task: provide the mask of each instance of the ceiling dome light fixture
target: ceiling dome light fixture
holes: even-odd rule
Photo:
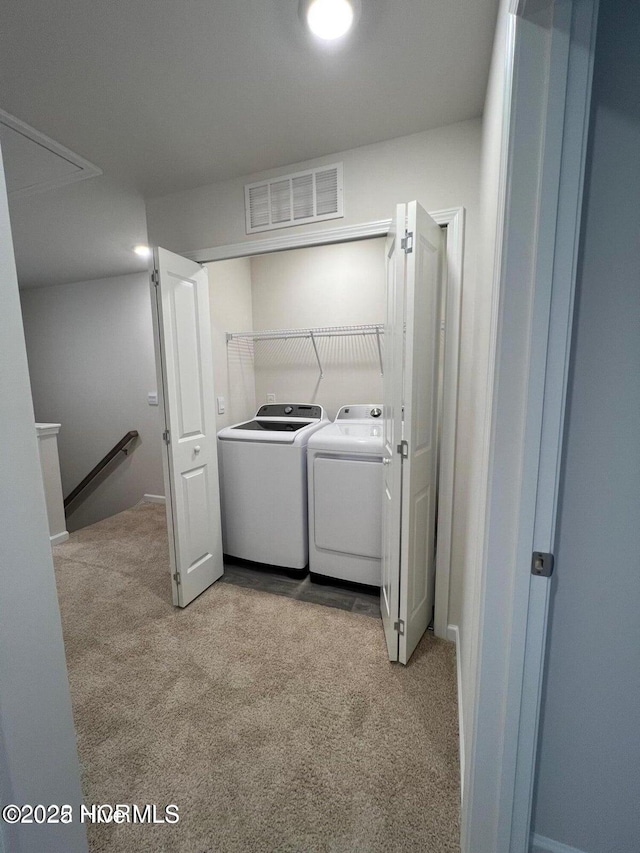
[[[306,4],[306,21],[309,28],[314,35],[323,40],[328,41],[341,38],[352,28],[356,15],[356,9],[352,0],[312,0]]]

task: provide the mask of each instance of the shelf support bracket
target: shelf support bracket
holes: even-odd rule
[[[382,352],[381,349],[380,330],[379,326],[376,326],[375,332],[378,352],[380,365],[380,374],[383,378],[384,375],[383,362]]]
[[[318,364],[320,374],[320,378],[324,378],[324,374],[319,354],[315,338],[314,332],[312,330],[310,333],[310,337],[313,347]]]

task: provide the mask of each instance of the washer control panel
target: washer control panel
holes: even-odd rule
[[[339,410],[335,420],[337,421],[348,420],[368,420],[366,419],[378,420],[382,418],[383,408],[380,404],[356,404],[352,405],[344,406]]]
[[[303,418],[314,420],[320,420],[325,416],[321,406],[308,404],[292,404],[266,404],[261,406],[256,413],[256,417]]]

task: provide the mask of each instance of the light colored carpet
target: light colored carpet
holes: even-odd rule
[[[459,850],[459,782],[454,647],[430,636],[424,637],[409,667],[388,664],[380,622],[376,619],[227,584],[217,584],[183,611],[171,606],[164,507],[145,504],[75,533],[54,551],[71,688],[87,803],[177,803],[181,813],[177,826],[90,825],[90,850],[165,853],[321,853],[411,853],[442,853]]]

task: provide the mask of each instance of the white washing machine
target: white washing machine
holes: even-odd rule
[[[321,406],[304,404],[266,404],[259,408],[253,420],[224,428],[218,432],[218,449],[220,474],[223,547],[225,554],[250,561],[306,571],[308,560],[307,474],[306,457],[307,442],[314,433],[329,423]]]
[[[368,585],[381,586],[381,534],[383,426],[381,405],[359,405],[342,406],[337,415],[335,421],[312,435],[307,447],[309,500],[309,568],[313,578],[335,578]]]

